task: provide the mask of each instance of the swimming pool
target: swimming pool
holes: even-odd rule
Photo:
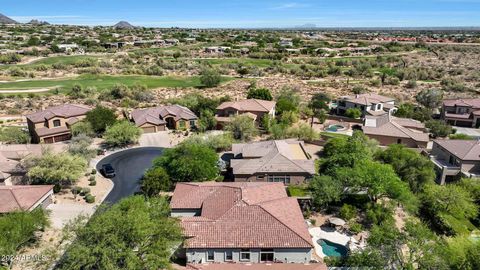
[[[348,253],[348,248],[342,245],[334,243],[324,239],[320,239],[316,242],[321,246],[322,250],[322,251],[326,256],[337,257],[343,257],[347,255]]]
[[[343,126],[338,124],[334,124],[336,125],[331,125],[325,130],[333,132],[342,131],[346,129],[347,128]]]

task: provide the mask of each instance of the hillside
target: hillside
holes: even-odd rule
[[[14,20],[2,14],[0,14],[0,24],[16,24],[19,23]]]
[[[132,29],[135,27],[129,23],[125,21],[121,21],[114,25],[114,28],[121,29]]]

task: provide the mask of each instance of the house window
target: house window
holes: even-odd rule
[[[214,251],[212,250],[207,250],[207,261],[214,261]]]
[[[382,104],[377,104],[377,110],[381,110],[382,106]]]
[[[397,144],[401,144],[402,142],[402,140],[401,139],[397,139]]]
[[[54,120],[53,123],[54,128],[55,127],[59,127],[61,125],[61,121],[59,120]]]
[[[190,128],[195,128],[196,125],[195,120],[190,120]]]
[[[260,252],[260,261],[263,262],[273,262],[274,260],[274,253],[273,249],[262,249]]]
[[[263,175],[258,175],[257,178],[257,180],[262,181],[263,181],[264,177]]]
[[[246,249],[242,249],[240,252],[240,261],[250,261],[250,250]]]
[[[184,120],[180,120],[179,122],[179,126],[181,129],[185,128],[185,124],[186,124]]]
[[[290,184],[290,176],[285,176],[273,175],[269,175],[268,178],[268,182],[281,182],[285,184]]]
[[[225,250],[225,261],[232,261],[233,259],[233,254],[231,250],[227,250],[226,252]]]

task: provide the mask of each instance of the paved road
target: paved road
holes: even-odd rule
[[[140,186],[139,183],[140,178],[143,176],[144,172],[152,166],[152,161],[162,153],[163,149],[161,148],[136,148],[134,149],[128,150],[112,154],[99,162],[96,168],[99,170],[103,164],[108,163],[112,164],[113,168],[115,169],[116,175],[112,180],[114,182],[114,186],[112,190],[106,198],[104,202],[115,203],[123,198],[131,195],[138,191]]]

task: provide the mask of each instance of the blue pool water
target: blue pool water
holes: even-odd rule
[[[337,257],[343,257],[347,255],[348,254],[348,250],[345,246],[328,241],[329,240],[320,239],[319,241],[318,239],[318,244],[322,247],[322,251],[326,256]]]
[[[327,131],[336,132],[339,130],[341,130],[345,129],[345,127],[340,125],[330,125],[327,129]]]

